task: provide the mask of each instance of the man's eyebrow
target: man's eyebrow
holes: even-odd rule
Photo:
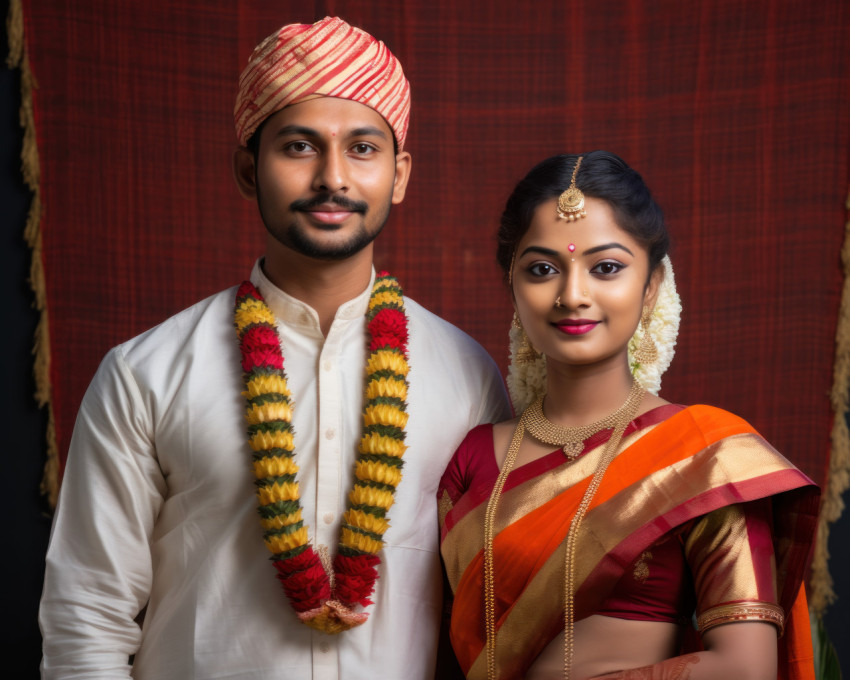
[[[317,130],[306,126],[292,124],[281,127],[275,134],[276,137],[293,136],[301,136],[313,138],[319,138],[321,135]],[[359,137],[376,136],[386,140],[388,136],[383,130],[376,126],[363,126],[351,130],[345,135],[349,138]]]
[[[279,129],[275,134],[276,137],[280,137],[292,135],[298,135],[315,138],[320,136],[317,130],[304,126],[292,124],[294,125],[286,125]]]
[[[355,128],[348,133],[348,137],[378,136],[385,140],[389,138],[383,130],[376,126],[365,126],[363,127]]]
[[[609,249],[616,248],[621,249],[628,253],[634,257],[634,253],[629,249],[625,246],[621,244],[616,242],[605,244],[591,248],[587,250],[583,251],[583,255],[588,255],[592,254]]]

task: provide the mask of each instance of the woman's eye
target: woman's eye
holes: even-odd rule
[[[597,273],[605,276],[609,276],[617,273],[624,268],[624,265],[616,262],[607,261],[598,263],[591,271]]]
[[[541,277],[556,273],[555,269],[552,265],[545,263],[535,263],[528,268],[528,271],[534,276]]]

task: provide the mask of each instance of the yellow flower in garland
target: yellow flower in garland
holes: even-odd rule
[[[383,436],[375,432],[372,432],[363,436],[361,440],[360,448],[361,453],[381,454],[396,457],[401,457],[408,447],[401,441],[395,438]]]
[[[274,457],[269,456],[254,461],[254,469],[255,475],[258,479],[280,477],[297,474],[298,466],[292,458],[284,456]]]
[[[407,386],[406,381],[382,377],[377,380],[370,381],[367,387],[366,396],[367,400],[372,400],[378,397],[394,397],[405,401],[407,397]]]
[[[360,460],[356,463],[355,470],[355,475],[359,480],[375,482],[389,486],[396,487],[401,480],[401,472],[399,468],[380,462],[365,460]]]
[[[404,357],[397,352],[387,351],[379,351],[372,354],[369,358],[367,364],[367,373],[371,375],[378,374],[383,371],[402,376],[406,376],[409,369]]]
[[[391,403],[380,403],[376,397],[372,402],[377,402],[367,407],[364,414],[364,421],[367,426],[378,425],[396,427],[402,429],[406,426],[408,415],[399,407]]]
[[[344,516],[344,520],[348,525],[370,532],[382,535],[389,528],[389,523],[386,519],[358,510],[347,510]]]
[[[248,409],[246,416],[249,423],[253,425],[263,422],[282,421],[291,421],[291,408],[288,403],[280,402],[272,402],[261,404],[252,404]]]
[[[379,508],[384,511],[388,510],[394,502],[394,497],[393,492],[359,484],[356,484],[348,496],[352,507],[359,507],[363,506],[373,508]]]
[[[250,281],[242,284],[237,292],[234,321],[238,334],[245,380],[246,416],[249,444],[254,453],[254,468],[264,542],[272,553],[278,577],[297,615],[307,625],[331,634],[362,624],[369,614],[355,611],[355,606],[368,607],[377,577],[378,557],[389,522],[386,515],[394,500],[395,488],[400,484],[406,424],[408,324],[400,285],[384,271],[376,277],[369,303],[367,318],[370,339],[365,392],[364,424],[355,471],[356,478],[341,528],[339,550],[333,562],[333,580],[329,576],[309,542],[308,529],[302,518],[292,422],[292,402],[283,367],[283,357],[274,316]]]

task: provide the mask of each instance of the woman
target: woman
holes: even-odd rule
[[[502,217],[497,254],[516,305],[509,384],[519,419],[473,429],[459,448],[444,475],[439,491],[443,555],[454,598],[450,637],[467,678],[752,678],[809,677],[811,658],[807,614],[801,585],[817,515],[817,488],[740,418],[709,406],[676,406],[656,396],[661,374],[672,358],[680,309],[667,252],[668,238],[663,216],[639,175],[613,154],[597,151],[582,156],[562,155],[541,162],[516,186]]]

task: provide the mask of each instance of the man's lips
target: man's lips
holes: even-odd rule
[[[587,319],[565,319],[552,324],[559,330],[570,335],[584,335],[592,330],[601,322]]]
[[[318,206],[320,207],[310,209],[303,211],[313,220],[325,224],[340,224],[350,217],[355,211],[345,209],[335,206]]]

